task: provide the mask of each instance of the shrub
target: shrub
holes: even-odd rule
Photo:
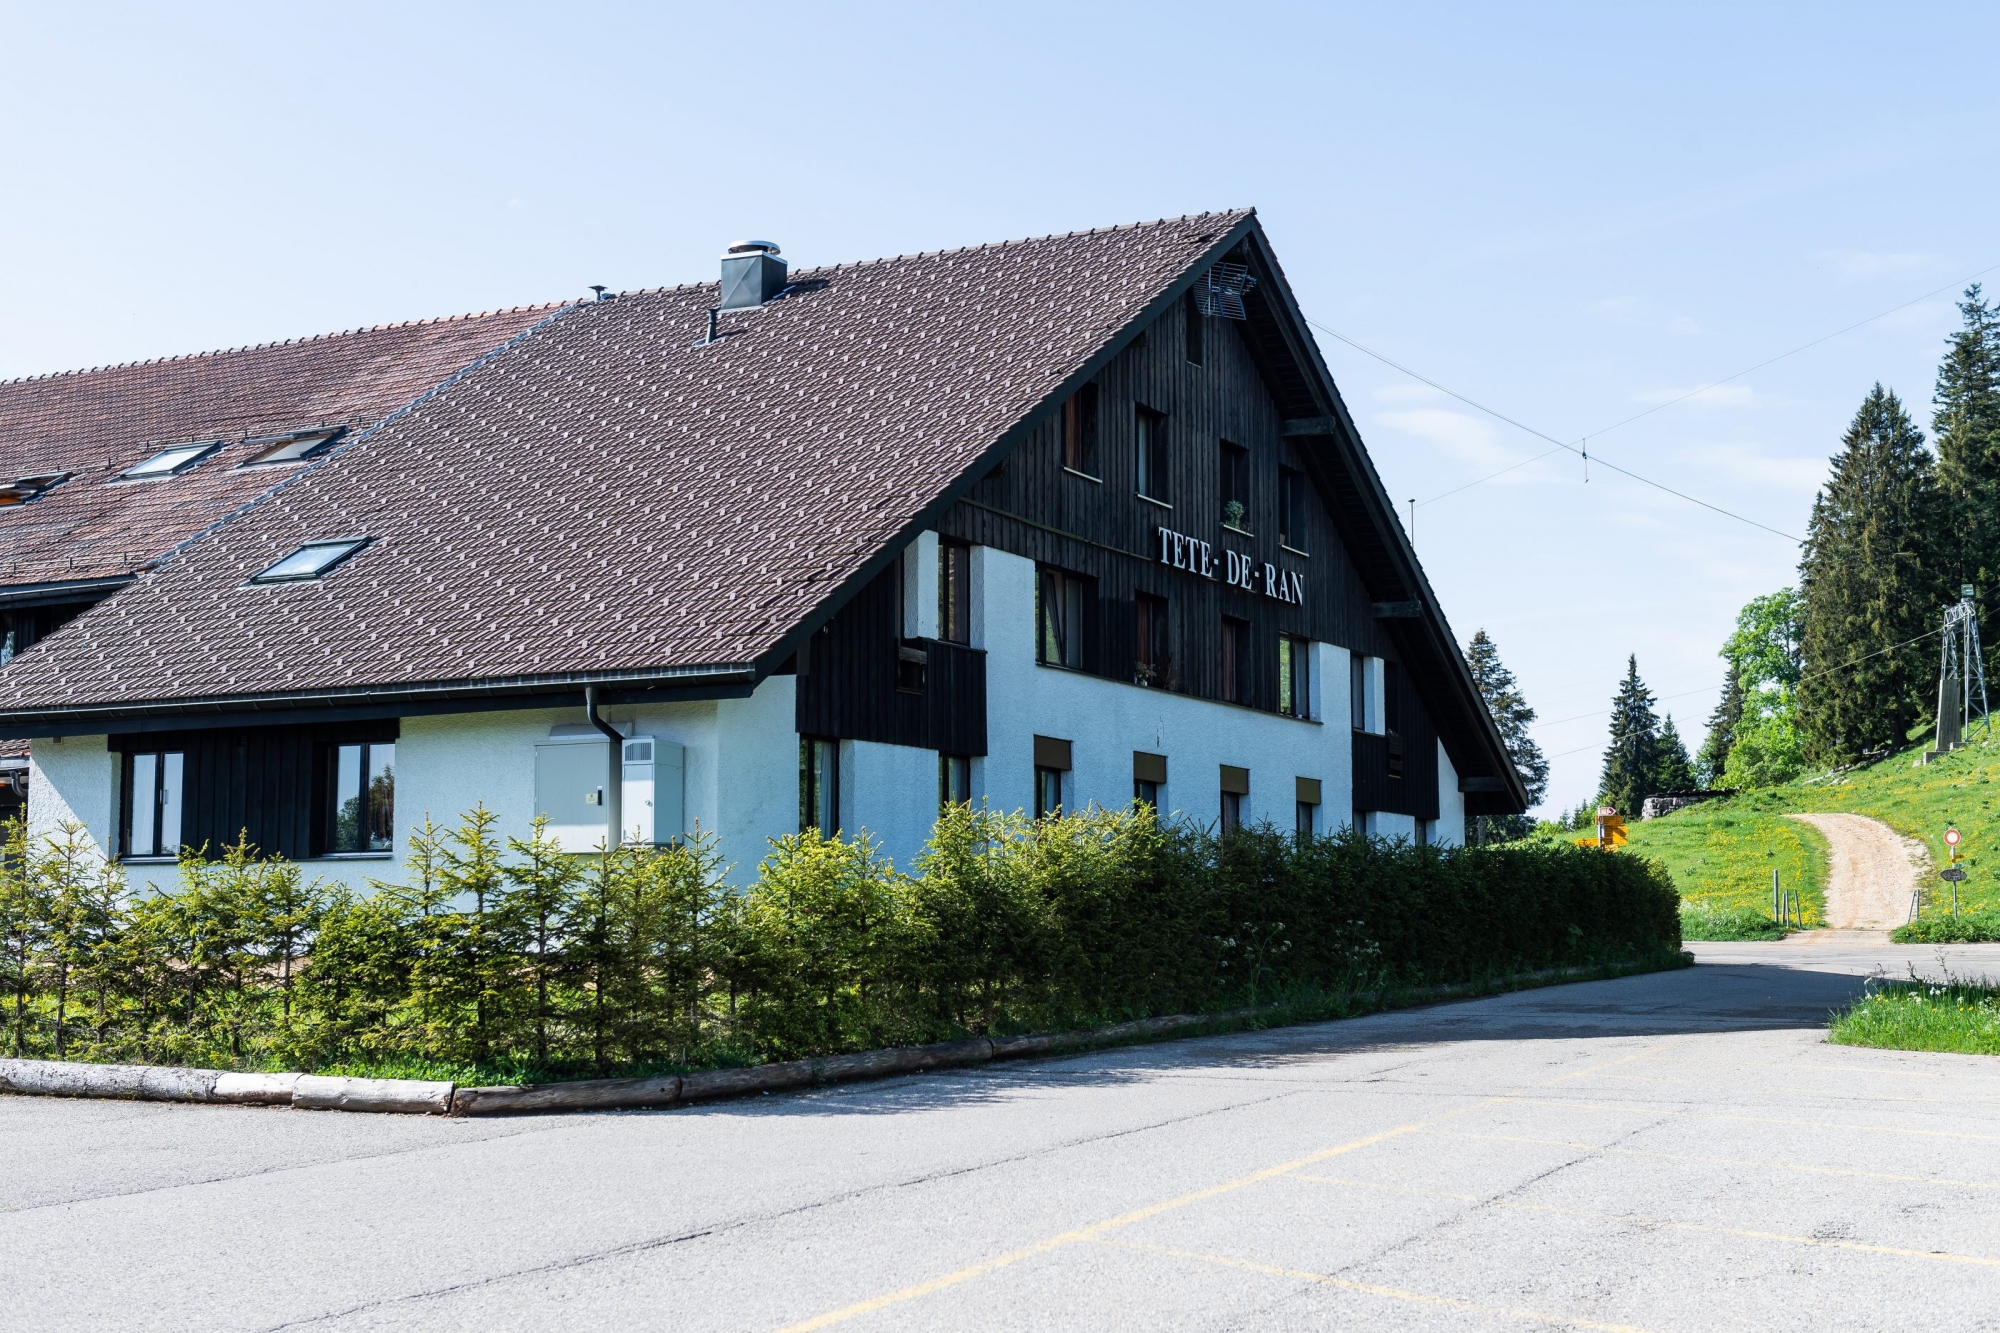
[[[1892,941],[1899,943],[1963,943],[2000,942],[2000,912],[1989,911],[1957,915],[1941,914],[1922,917],[1890,932]]]
[[[1677,896],[1662,872],[1642,858],[1537,842],[1480,848],[1419,847],[1345,832],[1303,839],[1265,826],[1222,835],[1157,821],[1148,809],[1093,810],[1042,820],[959,805],[946,811],[908,874],[888,863],[869,839],[802,834],[776,839],[744,891],[725,884],[712,836],[700,832],[676,845],[573,856],[558,851],[541,825],[502,846],[483,807],[446,830],[426,822],[411,833],[406,879],[363,896],[325,888],[241,840],[214,858],[187,852],[170,889],[135,898],[75,828],[36,840],[16,832],[0,878],[0,931],[11,1043],[21,1053],[277,1067],[457,1071],[452,1077],[548,1078],[789,1058],[979,1033],[1058,1028],[1146,1016],[1459,982],[1558,965],[1665,957],[1681,943]]]

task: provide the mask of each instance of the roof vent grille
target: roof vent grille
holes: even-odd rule
[[[1245,321],[1247,315],[1243,298],[1246,292],[1256,285],[1256,279],[1250,275],[1246,266],[1240,263],[1218,262],[1211,267],[1194,289],[1197,306],[1203,315]]]
[[[786,287],[788,267],[777,244],[766,241],[739,241],[731,244],[721,258],[721,292],[719,308],[725,310],[758,307],[776,297]]]

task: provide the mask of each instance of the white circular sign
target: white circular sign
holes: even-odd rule
[[[1959,844],[1961,835],[1957,829],[1954,827],[1948,829],[1945,834],[1945,841],[1950,846],[1955,847]]]

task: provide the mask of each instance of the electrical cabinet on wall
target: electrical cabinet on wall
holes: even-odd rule
[[[535,811],[549,820],[548,834],[567,852],[585,852],[597,849],[607,838],[609,754],[606,738],[596,735],[554,738],[535,747]]]
[[[624,740],[621,793],[621,818],[627,841],[642,844],[665,844],[678,838],[684,831],[684,780],[685,756],[683,746],[647,735]]]

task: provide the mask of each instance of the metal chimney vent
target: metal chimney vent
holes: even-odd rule
[[[1194,290],[1197,307],[1203,315],[1242,320],[1247,318],[1243,296],[1256,282],[1244,264],[1218,261],[1197,284]]]
[[[780,246],[767,241],[740,241],[731,244],[721,259],[721,292],[719,308],[724,310],[758,307],[774,298],[787,284],[788,263],[780,257]]]

